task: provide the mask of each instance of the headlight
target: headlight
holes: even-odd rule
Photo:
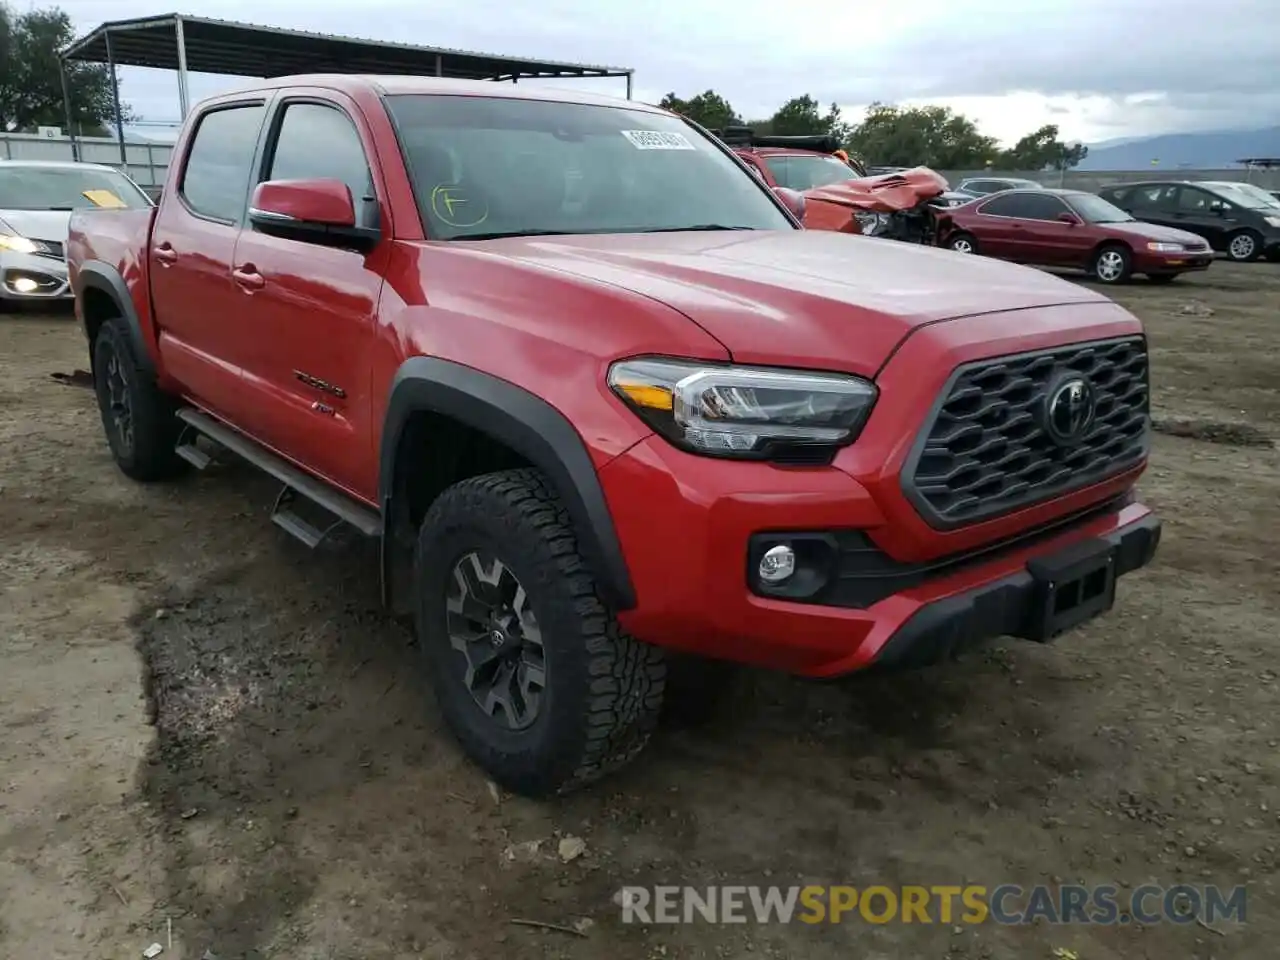
[[[888,227],[889,219],[887,215],[873,212],[854,212],[854,219],[859,225],[862,234],[868,236],[874,236],[882,232]]]
[[[1184,250],[1184,246],[1178,243],[1150,241],[1147,245],[1149,250],[1160,252],[1180,252]]]
[[[0,248],[7,249],[13,252],[24,254],[33,254],[42,250],[44,246],[24,237],[5,234],[0,234]]]
[[[1272,227],[1280,228],[1280,216],[1266,216],[1264,218],[1268,225]]]
[[[749,459],[829,460],[837,448],[855,440],[878,395],[874,384],[855,376],[726,366],[654,358],[622,361],[611,366],[607,380],[612,390],[654,430],[679,447],[703,455]]]

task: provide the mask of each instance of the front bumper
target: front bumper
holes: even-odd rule
[[[716,461],[681,452],[652,436],[604,466],[600,476],[637,594],[637,606],[618,615],[622,626],[634,636],[657,645],[812,677],[833,677],[879,664],[922,664],[981,640],[1005,634],[1044,639],[1046,578],[1032,569],[1054,569],[1081,550],[1092,564],[1113,560],[1111,579],[1144,565],[1153,556],[1161,526],[1149,509],[1116,490],[1114,480],[1091,489],[1095,502],[1069,523],[1029,530],[997,546],[934,560],[924,574],[895,584],[895,593],[842,598],[840,606],[761,595],[750,586],[752,536],[767,531],[877,531],[887,520],[867,489],[837,468],[785,469],[765,464]]]
[[[51,257],[23,254],[6,251],[0,255],[0,299],[11,301],[33,302],[38,301],[65,301],[74,298],[69,282],[67,265],[64,260]]]
[[[1193,251],[1175,252],[1140,251],[1135,254],[1133,273],[1168,274],[1207,269],[1214,260],[1214,252],[1210,249]]]

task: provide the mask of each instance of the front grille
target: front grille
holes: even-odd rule
[[[955,370],[903,470],[903,491],[927,522],[937,528],[948,528],[1001,515],[1099,481],[1141,462],[1149,443],[1148,365],[1145,339],[1136,337],[1077,344],[1045,351],[979,361]],[[1093,423],[1073,442],[1053,438],[1046,421],[1050,389],[1075,376],[1091,384],[1095,402]]]

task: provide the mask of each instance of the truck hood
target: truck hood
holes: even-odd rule
[[[68,229],[71,212],[65,211],[0,209],[0,223],[6,224],[16,234],[27,238],[65,243],[68,235]]]
[[[981,314],[1067,304],[1109,303],[1102,295],[1038,270],[935,248],[824,231],[770,231],[588,235],[499,239],[468,244],[468,248],[533,266],[627,289],[678,310],[721,342],[736,361],[837,369],[872,377],[912,329],[934,322]]]

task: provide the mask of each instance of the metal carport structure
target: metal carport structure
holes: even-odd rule
[[[173,13],[134,19],[105,22],[61,51],[60,59],[66,116],[74,154],[78,157],[65,64],[69,60],[106,64],[111,70],[114,118],[121,151],[121,163],[125,162],[125,140],[115,67],[134,66],[177,71],[181,115],[184,119],[189,109],[188,72],[263,78],[301,73],[363,73],[393,75],[430,75],[454,78],[517,82],[521,79],[589,78],[625,78],[627,99],[631,99],[634,70],[627,68],[561,62],[330,35]]]

